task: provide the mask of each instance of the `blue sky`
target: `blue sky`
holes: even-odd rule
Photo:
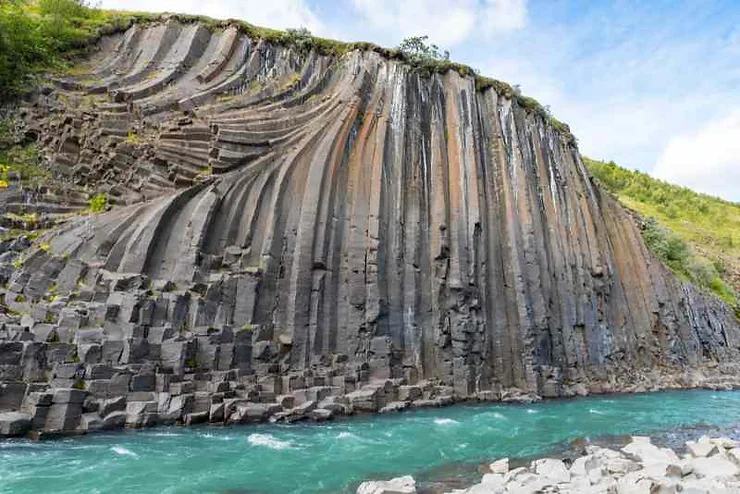
[[[740,0],[663,1],[537,0],[102,0],[102,7],[197,13],[222,18],[240,18],[255,24],[278,28],[306,26],[315,34],[345,40],[365,40],[394,47],[406,36],[429,34],[431,41],[450,51],[453,59],[474,66],[483,74],[520,85],[523,92],[550,106],[555,116],[571,125],[585,156],[613,160],[626,167],[649,172],[663,179],[740,202]]]

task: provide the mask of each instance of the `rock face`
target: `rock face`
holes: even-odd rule
[[[292,406],[350,393],[348,402],[331,405],[375,411],[399,400],[440,404],[460,398],[518,399],[710,384],[719,387],[735,385],[736,368],[725,363],[740,346],[738,323],[727,307],[675,279],[646,249],[631,218],[588,177],[572,138],[492,89],[478,90],[473,79],[451,71],[430,76],[369,50],[329,57],[249,38],[234,28],[214,29],[171,21],[130,27],[125,33],[105,38],[81,74],[55,81],[18,113],[65,188],[24,195],[11,186],[0,205],[6,211],[39,212],[62,222],[30,246],[23,239],[3,242],[2,290],[7,310],[0,334],[0,381],[84,388],[99,401],[128,396],[128,403],[101,416],[103,428],[113,424],[148,425],[154,420],[200,419],[212,411],[224,421],[262,419],[269,413],[243,406],[219,406],[224,397],[274,405],[291,394]],[[103,190],[115,205],[108,213],[58,216],[85,207],[88,195]],[[77,420],[82,404],[54,402],[48,406],[55,420]],[[8,411],[20,408],[26,394],[45,390],[20,384],[24,390],[0,398]]]

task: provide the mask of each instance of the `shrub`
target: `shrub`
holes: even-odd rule
[[[445,51],[441,52],[438,46],[434,44],[427,44],[428,36],[424,36],[406,37],[396,49],[403,53],[410,62],[419,64],[428,63],[435,61],[450,61],[450,56],[449,51]]]
[[[311,32],[306,27],[302,27],[297,29],[288,29],[282,33],[281,41],[287,45],[291,46],[296,49],[299,53],[306,54],[314,47],[314,39]]]
[[[21,2],[12,1],[0,3],[0,99],[7,99],[22,91],[27,82],[29,75],[50,60],[52,52],[49,40],[45,38],[39,27],[38,21],[30,17],[25,11]]]
[[[89,211],[95,213],[99,213],[103,212],[107,209],[108,203],[108,199],[107,194],[103,193],[99,193],[90,198],[88,202],[88,207]]]

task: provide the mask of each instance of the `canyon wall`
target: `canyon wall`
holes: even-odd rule
[[[646,248],[634,220],[590,178],[571,136],[556,131],[545,118],[453,71],[429,76],[370,50],[329,57],[250,38],[233,28],[214,29],[171,21],[134,27],[101,41],[99,51],[73,75],[49,82],[31,103],[18,110],[26,131],[47,154],[58,186],[32,192],[6,191],[2,207],[11,213],[35,211],[55,224],[31,246],[24,239],[4,242],[4,346],[17,345],[17,359],[6,358],[5,381],[51,381],[54,386],[69,385],[75,377],[54,370],[68,366],[81,369],[89,392],[96,393],[92,367],[170,375],[172,383],[187,375],[234,371],[255,383],[257,392],[285,393],[312,378],[349,392],[382,379],[439,383],[463,398],[513,387],[546,396],[571,395],[574,386],[611,389],[641,382],[641,369],[689,369],[732,358],[740,344],[738,321],[724,305],[676,279]],[[83,212],[88,196],[104,190],[115,205],[103,215]]]

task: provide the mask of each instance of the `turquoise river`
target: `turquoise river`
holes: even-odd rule
[[[505,456],[527,458],[562,450],[569,442],[579,438],[597,439],[630,434],[662,434],[695,428],[720,428],[731,433],[740,422],[740,392],[681,391],[650,394],[597,397],[552,401],[529,405],[479,404],[420,410],[389,416],[366,416],[324,424],[276,425],[221,427],[169,427],[35,442],[23,439],[0,441],[0,492],[25,493],[51,492],[60,493],[96,492],[177,493],[203,492],[228,493],[353,492],[360,481],[411,474],[418,478],[460,475],[461,471],[475,477],[476,465]]]

